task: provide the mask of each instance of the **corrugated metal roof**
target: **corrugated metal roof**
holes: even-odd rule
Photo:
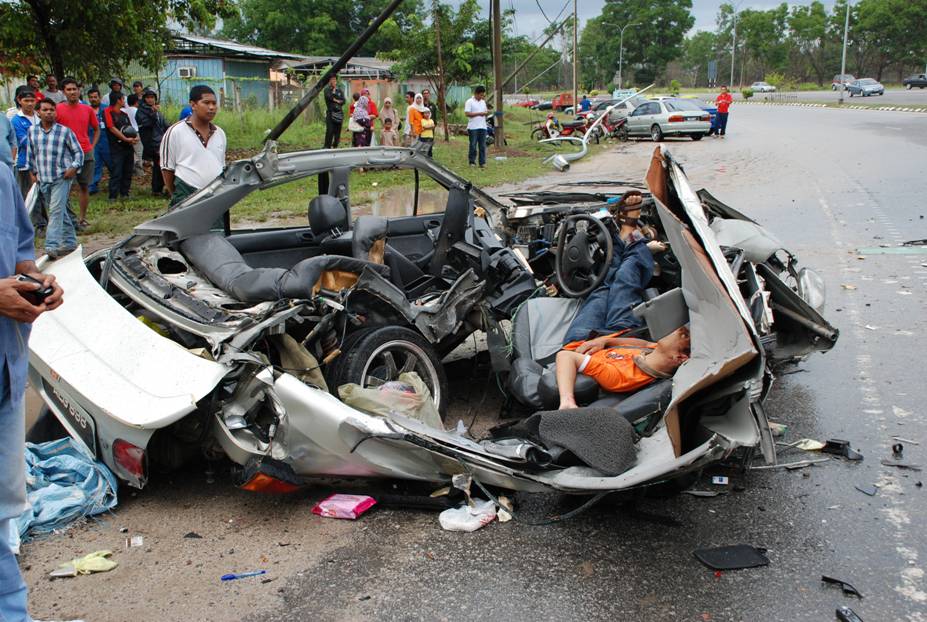
[[[353,66],[383,71],[389,71],[395,62],[371,57],[352,57],[348,64],[349,67]],[[293,64],[293,68],[309,68],[329,65],[338,60],[338,57],[328,56],[305,56],[301,63]]]
[[[207,46],[230,52],[236,55],[240,55],[272,59],[277,58],[296,59],[300,59],[306,58],[300,55],[277,51],[255,46],[247,45],[227,40],[183,33],[174,33],[172,37],[189,43]]]

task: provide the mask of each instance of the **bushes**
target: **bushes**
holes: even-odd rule
[[[681,88],[681,85],[679,81],[675,79],[673,79],[670,84],[670,91],[673,96],[678,96]]]
[[[750,99],[754,94],[754,92],[751,88],[747,87],[746,87],[741,90],[742,97],[746,100]]]

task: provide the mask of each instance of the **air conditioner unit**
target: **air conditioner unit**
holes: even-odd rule
[[[180,78],[192,78],[196,77],[196,67],[192,66],[185,67],[178,67],[178,74]]]

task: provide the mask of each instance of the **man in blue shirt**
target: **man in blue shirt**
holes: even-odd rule
[[[73,251],[77,248],[76,223],[68,210],[68,200],[71,186],[84,162],[83,151],[73,131],[56,122],[56,105],[48,98],[39,103],[40,125],[30,127],[28,145],[28,166],[33,175],[49,214],[45,243],[45,252],[54,260]]]
[[[584,112],[591,110],[591,102],[588,98],[588,96],[584,94],[580,101],[579,107],[579,111]]]
[[[27,610],[27,591],[16,559],[9,546],[10,521],[19,516],[28,507],[26,499],[24,445],[25,439],[24,398],[28,360],[28,341],[31,323],[42,313],[56,308],[62,304],[62,290],[55,282],[54,276],[39,273],[34,262],[33,230],[20,191],[9,167],[0,163],[0,284],[0,471],[3,475],[0,479],[0,620],[31,620]],[[26,274],[53,288],[54,292],[41,303],[29,294],[40,287],[36,284],[17,280],[17,274]]]
[[[0,161],[12,168],[14,165],[14,158],[16,153],[17,147],[16,133],[9,120],[5,114],[0,114]]]
[[[102,177],[104,164],[112,179],[113,169],[106,129],[104,114],[105,106],[102,105],[101,94],[98,88],[94,87],[87,91],[88,102],[97,116],[101,136],[96,142],[94,149],[94,169],[92,181],[89,187],[89,194],[93,195],[99,193],[99,183]],[[91,140],[95,139],[91,135]]]

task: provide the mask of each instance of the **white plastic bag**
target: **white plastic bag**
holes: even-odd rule
[[[443,430],[443,424],[427,386],[416,372],[407,372],[400,375],[398,383],[391,383],[375,388],[364,388],[356,384],[345,384],[338,388],[339,396],[345,404],[371,414],[388,417],[393,414],[397,414],[421,421],[430,427]],[[397,385],[404,385],[406,390],[396,389]]]
[[[473,500],[473,506],[465,503],[459,507],[446,510],[439,514],[439,523],[444,530],[470,532],[476,531],[496,519],[497,515],[495,504],[491,501],[478,500]]]

